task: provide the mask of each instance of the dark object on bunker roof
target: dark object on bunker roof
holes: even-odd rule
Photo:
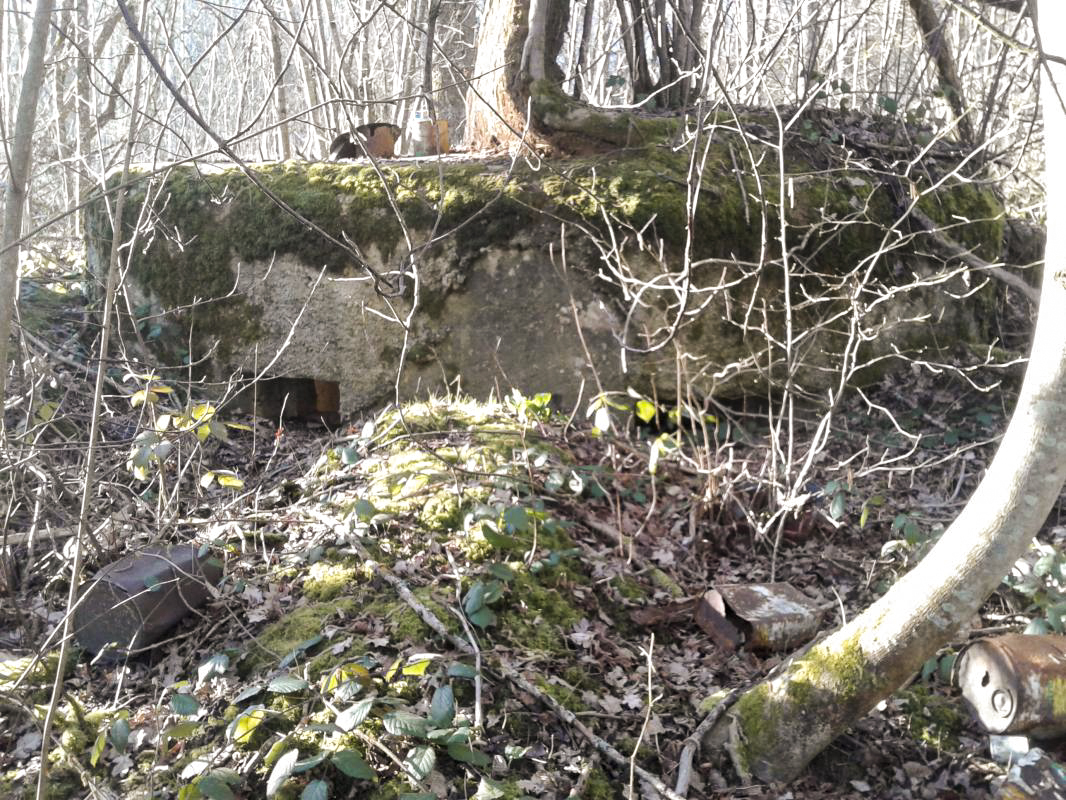
[[[360,134],[365,140],[365,150],[353,141],[351,133],[343,133],[337,136],[330,145],[329,159],[333,161],[341,159],[362,157],[367,154],[377,158],[395,158],[395,145],[402,133],[402,129],[398,126],[388,123],[367,123],[356,128],[356,133]]]
[[[221,563],[197,543],[172,546],[156,545],[126,556],[106,566],[81,586],[79,603],[74,613],[75,636],[82,647],[96,655],[106,650],[104,660],[118,660],[157,641],[193,609],[203,604],[210,594],[208,584],[217,584],[222,575]]]

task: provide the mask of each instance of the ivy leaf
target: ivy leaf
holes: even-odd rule
[[[373,781],[377,779],[376,774],[359,753],[353,750],[343,750],[335,752],[331,759],[332,764],[343,773],[352,778]]]
[[[128,740],[130,733],[130,725],[128,719],[124,717],[120,717],[113,722],[110,728],[109,737],[112,744],[116,751],[120,753],[125,753],[128,744]]]
[[[374,698],[368,698],[354,704],[337,715],[336,722],[337,726],[344,732],[349,732],[359,726],[368,716],[374,702]]]
[[[293,769],[299,757],[299,749],[293,748],[283,754],[275,763],[267,782],[266,796],[269,798],[274,796],[285,782],[292,774]]]
[[[469,616],[479,611],[484,607],[486,587],[484,583],[480,581],[476,581],[471,587],[467,593],[463,603],[464,610]]]
[[[196,714],[200,708],[199,702],[195,696],[188,694],[180,693],[176,693],[171,696],[170,703],[172,710],[176,713],[183,716],[191,716]]]
[[[316,635],[300,643],[288,654],[279,661],[279,668],[284,669],[292,664],[309,650],[318,645],[324,638],[320,635]]]
[[[436,757],[434,749],[426,744],[410,749],[406,755],[404,765],[409,775],[421,782],[432,770],[435,765]]]
[[[505,510],[504,515],[504,524],[506,528],[513,532],[523,533],[529,531],[529,514],[526,508],[518,506],[513,506]]]
[[[454,760],[470,764],[476,767],[483,768],[488,766],[492,763],[492,759],[488,756],[478,751],[474,750],[467,745],[462,743],[450,743],[447,748],[448,755]]]
[[[235,697],[231,702],[236,705],[261,693],[266,688],[262,685],[253,685],[246,688]]]
[[[233,792],[225,781],[212,774],[209,774],[202,777],[194,784],[204,796],[212,800],[232,800],[236,797]]]
[[[300,796],[302,800],[326,800],[329,796],[329,784],[321,779],[312,781],[305,787]]]
[[[200,664],[197,670],[197,686],[202,685],[212,677],[216,675],[220,675],[224,674],[229,665],[229,659],[227,655],[222,653],[212,655],[212,656]]]
[[[455,663],[449,667],[446,674],[450,677],[455,677],[473,680],[477,674],[475,669],[470,665],[459,663]]]
[[[383,724],[386,730],[393,735],[406,736],[417,738],[424,738],[428,729],[428,721],[424,718],[403,710],[398,710],[386,714],[383,718]]]
[[[272,680],[267,687],[268,691],[278,694],[290,694],[302,691],[308,688],[308,683],[306,680],[289,675],[280,675]]]
[[[437,688],[434,693],[430,706],[429,717],[432,724],[438,727],[445,727],[451,724],[455,714],[455,704],[453,691],[450,686],[445,685]]]
[[[292,770],[292,774],[298,774],[309,771],[324,761],[327,757],[328,753],[322,752],[308,758],[297,761]]]
[[[469,621],[480,628],[484,629],[495,624],[496,620],[496,616],[492,610],[486,607],[481,607],[477,612],[467,615]]]
[[[492,780],[486,777],[482,777],[479,783],[478,789],[472,800],[497,800],[505,795],[505,788],[503,784]]]

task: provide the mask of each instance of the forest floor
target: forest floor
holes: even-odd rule
[[[194,542],[225,568],[209,601],[147,651],[117,662],[75,650],[69,660],[49,755],[53,797],[468,797],[599,798],[658,795],[634,766],[673,787],[684,742],[724,690],[751,686],[788,654],[721,647],[694,620],[694,602],[715,585],[786,581],[824,611],[818,633],[829,632],[870,604],[931,545],[965,503],[994,452],[1015,398],[1018,370],[903,367],[835,409],[828,441],[779,537],[759,532],[785,486],[786,433],[774,431],[765,401],[711,407],[676,428],[638,420],[652,408],[622,394],[605,414],[553,411],[544,397],[511,396],[493,403],[444,397],[389,410],[332,432],[316,425],[226,417],[186,399],[179,380],[115,377],[108,385],[84,574],[153,543]],[[65,617],[91,402],[79,299],[27,282],[22,289],[54,304],[24,343],[24,391],[35,400],[8,412],[8,427],[20,435],[2,456],[6,533],[0,619],[0,797],[31,797],[40,765],[41,724],[58,658],[52,631]],[[1061,630],[1059,586],[1033,580],[1001,586],[968,633],[835,742],[791,786],[740,786],[719,753],[700,751],[687,796],[753,798],[991,798],[1005,774],[950,683],[950,665],[959,648],[988,631],[1022,630],[1036,619]],[[798,407],[791,422],[795,454],[805,452],[822,411]],[[1050,544],[1066,533],[1059,506],[1041,538]],[[1007,350],[1024,351],[1024,333],[1002,336]],[[1029,560],[1055,555],[1043,544]]]

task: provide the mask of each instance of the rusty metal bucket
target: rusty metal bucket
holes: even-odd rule
[[[1038,738],[1046,738],[1066,734],[1066,636],[1010,634],[973,642],[961,652],[956,663],[956,678],[964,700],[976,718],[990,734],[1028,734]]]
[[[217,584],[222,575],[221,564],[207,552],[201,554],[198,544],[183,544],[175,546],[151,546],[138,553],[130,554],[106,566],[80,587],[80,599],[74,613],[75,637],[82,647],[96,655],[106,650],[105,659],[116,660],[157,641],[193,609],[203,604],[210,594],[208,585]]]

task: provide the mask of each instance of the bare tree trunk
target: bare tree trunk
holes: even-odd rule
[[[588,56],[588,50],[595,9],[595,0],[586,0],[582,21],[582,28],[579,47],[573,71],[574,77],[574,82],[572,96],[575,100],[581,100],[583,84],[582,74],[586,67]]]
[[[1048,242],[1040,312],[1030,361],[1018,403],[1000,447],[985,476],[963,511],[927,556],[863,614],[837,632],[784,665],[779,674],[750,689],[709,735],[707,743],[724,743],[738,772],[766,781],[790,781],[842,731],[913,676],[922,663],[958,635],[1014,563],[1026,551],[1061,492],[1066,475],[1066,436],[1062,424],[1066,411],[1066,261],[1066,148],[1059,147],[1066,139],[1066,110],[1059,98],[1066,97],[1066,66],[1052,63],[1050,80],[1043,81],[1047,163]],[[1066,8],[1056,0],[1041,0],[1040,25],[1044,43],[1055,42],[1066,21]]]
[[[923,37],[925,48],[930,58],[936,66],[941,84],[948,101],[958,120],[958,127],[962,140],[966,142],[973,142],[973,129],[969,118],[964,90],[958,75],[952,50],[945,35],[943,22],[934,7],[932,0],[908,0]]]
[[[280,158],[287,161],[292,158],[290,126],[287,121],[288,115],[287,91],[284,81],[284,74],[287,66],[284,62],[280,38],[276,22],[269,17],[266,22],[269,32],[275,87],[275,93],[279,123],[278,129]]]
[[[20,248],[16,244],[21,236],[23,213],[32,161],[32,147],[38,101],[44,77],[44,57],[48,42],[49,25],[54,6],[54,0],[38,0],[34,14],[32,32],[28,48],[19,99],[9,166],[9,177],[6,191],[3,228],[0,238],[0,426],[2,426],[2,405],[6,392],[10,336],[17,283],[18,257]]]
[[[540,78],[559,79],[560,73],[555,61],[565,32],[570,4],[564,0],[535,0],[529,3],[518,0],[497,0],[487,4],[479,34],[473,81],[467,97],[467,142],[474,149],[514,143],[526,132],[526,141],[531,144],[542,140],[536,121],[527,119],[531,83]]]

